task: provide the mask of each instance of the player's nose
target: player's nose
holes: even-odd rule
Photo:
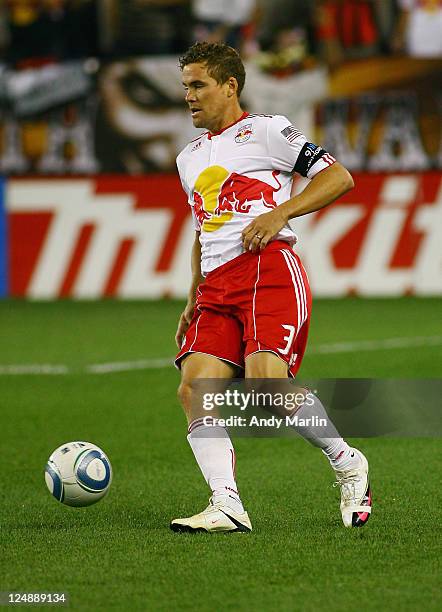
[[[189,90],[187,90],[185,97],[185,101],[189,103],[190,102],[194,102],[196,98],[195,97],[194,93]]]

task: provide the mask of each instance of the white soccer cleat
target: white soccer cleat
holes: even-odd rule
[[[335,471],[336,477],[335,485],[341,487],[341,502],[340,506],[343,522],[346,527],[363,527],[367,522],[371,513],[372,499],[368,474],[368,462],[364,455],[359,451],[355,449],[354,452],[360,457],[360,465],[345,471]]]
[[[253,530],[247,512],[238,513],[234,510],[222,500],[214,503],[211,499],[208,507],[201,513],[186,518],[174,519],[170,524],[170,528],[176,532],[206,532],[210,533],[217,532],[249,532]]]

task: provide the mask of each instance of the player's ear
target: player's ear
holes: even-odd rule
[[[228,97],[233,97],[231,96],[237,95],[238,88],[238,84],[236,78],[232,76],[230,76],[228,82],[227,81],[228,87]]]

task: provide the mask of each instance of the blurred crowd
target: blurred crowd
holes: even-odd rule
[[[0,0],[0,44],[1,60],[12,67],[19,68],[86,57],[113,58],[126,56],[179,54],[196,40],[225,41],[240,50],[244,57],[257,56],[263,68],[272,72],[289,72],[319,61],[333,69],[345,61],[377,55],[405,54],[414,57],[442,57],[442,0]]]

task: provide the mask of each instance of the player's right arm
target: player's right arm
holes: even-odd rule
[[[204,280],[201,271],[201,256],[200,231],[195,231],[195,239],[192,247],[191,258],[191,262],[192,280],[188,295],[188,300],[185,308],[180,317],[175,338],[178,348],[181,348],[183,337],[186,332],[192,318],[195,309],[197,288]]]

